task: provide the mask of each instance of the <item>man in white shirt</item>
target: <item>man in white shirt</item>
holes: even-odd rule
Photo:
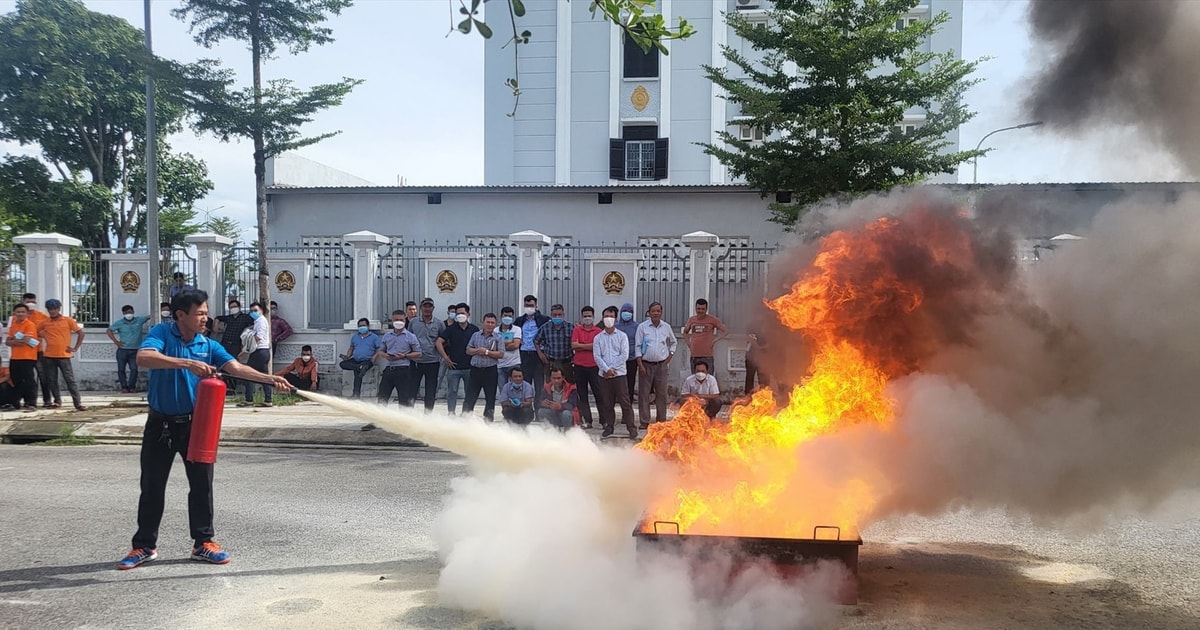
[[[599,373],[600,389],[597,403],[601,422],[603,427],[601,438],[610,437],[614,433],[615,417],[615,405],[620,404],[623,423],[627,429],[630,439],[637,440],[639,431],[634,421],[632,408],[629,398],[626,380],[629,345],[627,336],[615,328],[618,311],[614,305],[604,309],[602,323],[603,331],[593,339],[592,349]]]
[[[677,341],[674,332],[669,324],[661,320],[663,306],[658,302],[653,302],[649,308],[650,319],[641,323],[637,328],[634,350],[637,359],[639,375],[638,388],[639,415],[641,428],[647,428],[651,422],[649,411],[649,400],[652,391],[655,395],[655,418],[653,422],[666,422],[668,392],[667,394],[669,366],[676,350]]]
[[[694,373],[686,378],[680,391],[680,404],[692,397],[698,400],[703,406],[706,414],[710,419],[714,419],[722,408],[723,404],[720,398],[719,388],[715,378],[708,373],[709,367],[707,361],[702,359],[695,362]]]

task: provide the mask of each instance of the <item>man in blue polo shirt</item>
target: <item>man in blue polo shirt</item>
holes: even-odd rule
[[[208,320],[207,293],[201,290],[186,290],[171,299],[172,320],[158,324],[150,330],[137,355],[138,365],[149,370],[148,391],[149,411],[140,453],[141,470],[138,527],[132,541],[132,551],[118,563],[117,569],[131,569],[157,557],[156,548],[159,527],[164,510],[167,481],[176,453],[184,458],[184,467],[189,484],[188,507],[191,535],[195,542],[191,559],[216,564],[227,564],[231,559],[214,540],[212,488],[214,465],[186,460],[197,387],[200,379],[223,371],[236,378],[273,385],[288,392],[294,390],[283,377],[261,373],[238,362],[217,342],[202,334]]]
[[[370,330],[370,320],[361,317],[357,323],[357,329],[356,334],[352,335],[346,353],[341,356],[342,360],[339,365],[340,369],[353,372],[353,381],[352,398],[361,398],[362,385],[364,374],[373,367],[376,355],[381,347],[381,337]]]

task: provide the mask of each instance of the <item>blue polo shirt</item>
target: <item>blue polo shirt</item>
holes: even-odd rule
[[[152,326],[140,348],[155,350],[168,357],[194,360],[206,363],[219,369],[235,359],[216,341],[201,334],[196,334],[190,342],[185,342],[175,321]],[[150,369],[148,380],[148,400],[151,410],[168,415],[185,415],[193,412],[197,386],[201,378],[186,369]]]
[[[377,351],[382,347],[382,341],[380,336],[370,331],[364,335],[356,332],[350,339],[350,346],[352,350],[352,359],[355,361],[367,361],[372,359]]]

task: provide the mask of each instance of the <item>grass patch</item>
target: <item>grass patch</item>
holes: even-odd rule
[[[272,398],[273,405],[278,407],[291,406],[304,401],[302,397],[294,394],[283,392],[274,392]],[[263,393],[261,389],[256,389],[253,396],[253,403],[260,404],[264,402]]]
[[[82,436],[76,435],[77,427],[68,424],[61,426],[59,437],[39,443],[43,445],[56,446],[75,446],[94,445],[96,441],[92,436]]]

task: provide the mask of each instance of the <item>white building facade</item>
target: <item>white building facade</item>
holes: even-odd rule
[[[719,160],[704,153],[699,143],[719,144],[718,132],[726,130],[753,141],[756,130],[738,124],[738,106],[725,102],[720,88],[707,79],[702,66],[727,67],[722,48],[728,45],[753,58],[753,50],[725,23],[727,13],[738,13],[752,20],[768,20],[769,0],[658,0],[657,9],[674,25],[681,16],[694,26],[697,32],[686,40],[665,42],[670,54],[644,53],[614,25],[589,13],[588,3],[557,0],[525,0],[527,14],[518,21],[518,30],[531,30],[531,42],[518,46],[519,62],[514,62],[513,46],[504,47],[504,37],[494,37],[485,44],[485,185],[715,185],[735,183]],[[926,44],[928,50],[961,54],[963,0],[925,0],[896,26],[946,13],[950,19]],[[914,108],[896,125],[909,127],[922,125],[926,113]],[[514,95],[505,80],[516,77],[521,97],[514,113]],[[948,137],[951,151],[959,149],[957,130]],[[932,179],[936,183],[954,182],[954,174]]]

